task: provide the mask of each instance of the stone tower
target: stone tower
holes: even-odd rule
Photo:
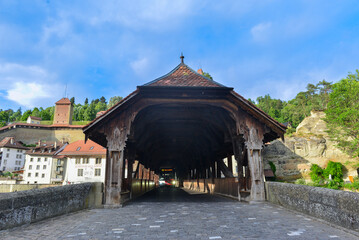
[[[55,109],[53,125],[70,125],[72,124],[72,120],[73,108],[71,103],[69,99],[67,98],[63,98],[61,99],[55,103]]]

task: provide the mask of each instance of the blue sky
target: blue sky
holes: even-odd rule
[[[83,102],[85,98],[94,99],[104,96],[108,99],[112,96],[126,96],[138,86],[150,81],[167,73],[180,63],[179,55],[183,52],[186,64],[195,69],[201,68],[212,75],[215,80],[234,89],[244,97],[253,99],[268,94],[275,98],[286,100],[293,98],[299,91],[303,91],[308,83],[316,83],[323,79],[336,82],[359,67],[359,2],[352,0],[313,1],[277,0],[200,1],[186,0],[171,1],[157,0],[130,1],[124,0],[88,1],[26,1],[0,0],[0,108],[27,109],[36,106],[48,107],[63,96],[67,84],[67,97],[75,96],[76,102]]]

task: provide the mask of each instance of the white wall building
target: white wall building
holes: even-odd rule
[[[56,154],[60,152],[65,148],[66,144],[50,142],[44,142],[38,146],[26,152],[26,160],[24,168],[24,173],[23,175],[24,183],[35,184],[35,183],[42,184],[50,184],[55,183],[52,179],[60,179],[56,177],[57,173],[53,171],[54,169],[53,165],[57,163]],[[60,173],[57,175],[61,175]]]
[[[21,143],[17,142],[13,137],[5,137],[0,143],[0,171],[4,171],[3,172],[7,171],[11,172],[20,170],[24,165],[25,159],[25,153],[28,148],[24,147]]]
[[[41,124],[41,122],[42,118],[33,116],[29,116],[27,119],[27,123],[32,124]]]
[[[59,155],[65,156],[67,158],[66,169],[65,173],[64,184],[70,184],[86,182],[104,182],[105,178],[106,153],[106,149],[92,141],[89,139],[85,145],[84,140],[80,140],[67,145],[65,148]]]

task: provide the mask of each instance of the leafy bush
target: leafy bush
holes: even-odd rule
[[[348,189],[355,190],[359,190],[359,177],[355,177],[357,178],[354,178],[354,182],[352,183],[348,183],[344,184],[344,187]]]
[[[268,162],[273,173],[274,177],[275,180],[276,178],[276,168],[275,164],[271,161]]]
[[[299,178],[301,179],[297,179],[295,182],[295,184],[304,185],[306,185],[306,182],[304,178]]]
[[[343,165],[341,164],[342,163],[329,161],[327,166],[325,170],[323,172],[323,176],[330,181],[328,181],[328,186],[329,188],[338,189],[342,187],[343,185]],[[331,175],[331,180],[330,178]]]
[[[311,168],[310,169],[311,171],[309,175],[310,175],[311,179],[315,185],[321,184],[324,180],[323,174],[323,170],[320,166],[316,164],[312,164]]]

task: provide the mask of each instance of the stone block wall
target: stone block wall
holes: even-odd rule
[[[102,203],[102,183],[81,183],[83,184],[78,184],[40,189],[36,189],[18,192],[6,193],[0,194],[0,230],[9,228],[45,219],[51,217],[72,212],[91,207],[99,207]]]
[[[273,182],[267,182],[266,184],[267,200],[273,203],[278,204],[290,209],[305,213],[314,217],[316,217],[352,230],[359,231],[359,193],[315,187],[285,183]]]

